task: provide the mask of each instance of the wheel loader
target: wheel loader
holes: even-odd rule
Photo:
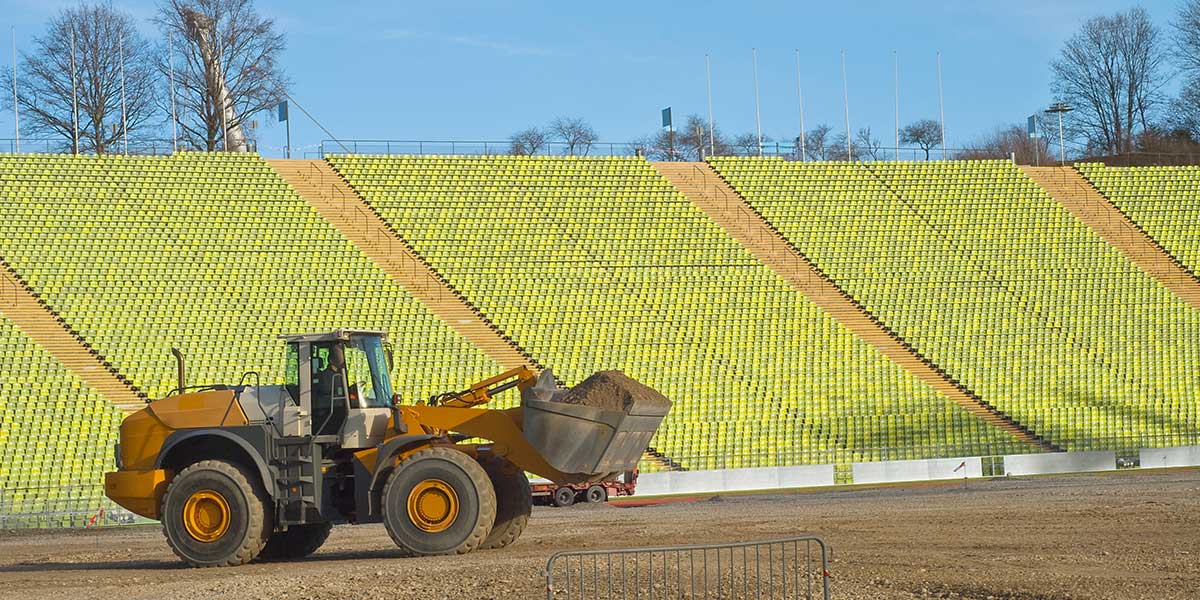
[[[178,388],[122,421],[116,452],[117,470],[105,474],[105,495],[134,513],[160,521],[169,546],[186,563],[199,567],[240,565],[255,559],[294,559],[310,555],[322,545],[334,524],[382,522],[393,541],[407,556],[460,553],[509,545],[521,535],[531,512],[531,493],[526,471],[561,484],[595,481],[633,469],[670,406],[635,404],[623,410],[554,401],[560,391],[549,368],[538,375],[523,366],[419,404],[401,404],[390,379],[392,355],[383,332],[341,329],[325,333],[285,336],[285,383],[259,386],[252,371],[236,385],[186,386],[184,357],[177,351]],[[483,407],[497,394],[516,388],[521,393],[520,407],[502,410]]]

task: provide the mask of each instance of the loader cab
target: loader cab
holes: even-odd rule
[[[323,443],[335,443],[342,448],[355,449],[372,447],[383,441],[394,398],[390,377],[391,358],[385,334],[381,332],[353,330],[337,330],[331,333],[284,336],[286,343],[286,387],[301,417],[289,434],[312,437]]]

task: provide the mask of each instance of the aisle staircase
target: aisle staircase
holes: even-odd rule
[[[0,261],[0,311],[62,364],[123,412],[130,413],[145,408],[146,396],[135,388],[125,377],[118,372],[56,313],[30,289],[20,277],[7,263]]]
[[[990,406],[919,353],[858,304],[793,247],[706,163],[660,162],[653,165],[698,207],[755,256],[786,280],[790,285],[816,303],[849,330],[873,345],[882,353],[979,418],[1029,444],[1043,450],[1058,450],[1054,446]]]
[[[1177,259],[1165,250],[1132,221],[1075,169],[1070,167],[1044,167],[1022,166],[1022,170],[1064,207],[1137,265],[1194,308],[1200,308],[1200,282],[1181,265]]]
[[[541,366],[455,290],[351,188],[341,176],[324,160],[281,160],[267,161],[304,199],[409,292],[461,335],[506,369],[523,365],[540,371]]]

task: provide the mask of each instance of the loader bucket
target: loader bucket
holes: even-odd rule
[[[565,473],[605,475],[634,469],[661,422],[670,409],[669,402],[634,401],[628,408],[616,409],[555,401],[569,391],[559,389],[553,383],[553,375],[546,369],[536,385],[523,393],[523,432],[526,438],[551,466]]]

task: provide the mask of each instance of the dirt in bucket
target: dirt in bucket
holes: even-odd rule
[[[553,401],[577,405],[589,406],[609,410],[628,412],[635,405],[639,406],[639,412],[665,413],[672,403],[657,391],[627,376],[619,370],[608,370],[595,373],[579,384],[556,396]]]

